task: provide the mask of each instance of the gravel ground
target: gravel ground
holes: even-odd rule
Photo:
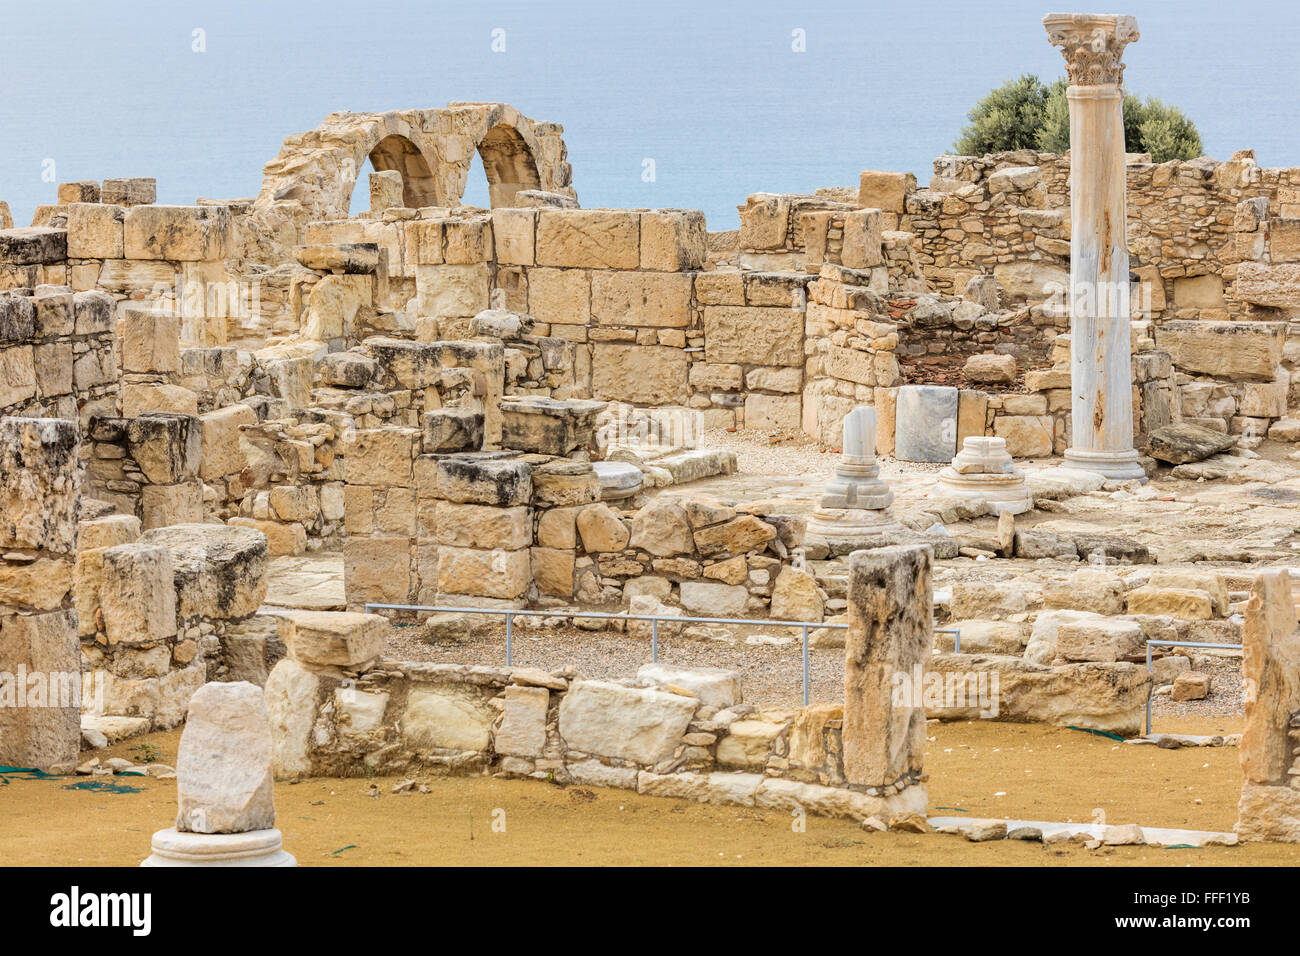
[[[706,639],[660,636],[659,661],[684,667],[722,667],[741,671],[744,700],[761,708],[785,708],[802,706],[802,670],[799,640],[782,645],[744,643],[745,636],[786,637],[770,626],[738,629],[735,644]],[[574,673],[589,678],[608,679],[633,677],[639,667],[651,661],[651,641],[647,638],[607,631],[585,631],[568,626],[539,628],[516,625],[512,634],[513,664],[552,671],[571,667]],[[390,625],[386,651],[393,659],[499,665],[505,664],[505,625],[497,623],[464,638],[429,643],[423,639],[424,627]],[[835,703],[843,698],[843,649],[810,649],[810,701]]]
[[[660,636],[660,662],[688,667],[719,667],[740,670],[745,701],[766,709],[801,706],[802,662],[798,638],[787,644],[745,644],[744,639],[786,639],[790,631],[761,626],[733,631],[734,643],[682,636]],[[516,624],[512,633],[513,664],[556,671],[571,667],[574,674],[597,679],[614,679],[634,676],[638,668],[651,660],[650,639],[611,631],[587,631],[570,627],[535,627]],[[505,662],[505,625],[490,624],[465,637],[428,642],[424,626],[392,624],[387,637],[387,655],[394,659],[502,666]],[[1163,694],[1153,699],[1153,727],[1160,718],[1203,718],[1242,716],[1241,659],[1197,656],[1193,668],[1212,677],[1211,695],[1204,701],[1175,702]],[[844,661],[842,648],[811,648],[809,653],[811,702],[840,702],[843,698]]]
[[[1152,701],[1153,729],[1159,730],[1157,720],[1161,717],[1195,717],[1206,718],[1243,716],[1241,658],[1197,655],[1193,658],[1193,670],[1211,676],[1211,693],[1205,700],[1195,701],[1173,702],[1168,695],[1156,695]]]

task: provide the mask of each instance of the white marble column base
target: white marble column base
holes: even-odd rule
[[[1033,500],[1023,474],[1018,471],[1001,474],[961,474],[948,467],[939,473],[939,486],[942,491],[966,498],[985,501],[996,515],[1005,512],[1016,515],[1029,511],[1033,505]]]
[[[1146,481],[1147,476],[1138,459],[1138,452],[1134,449],[1118,451],[1102,451],[1068,448],[1064,455],[1063,466],[1102,474],[1106,478],[1116,480],[1136,480]]]
[[[222,866],[239,867],[297,867],[296,859],[282,849],[282,835],[278,829],[264,829],[244,833],[222,834],[204,834],[178,831],[174,827],[155,832],[152,839],[152,855],[141,863],[142,867]]]

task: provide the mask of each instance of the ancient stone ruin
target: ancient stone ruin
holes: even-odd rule
[[[998,719],[1142,737],[1153,697],[1212,693],[1197,645],[1245,645],[1242,839],[1296,840],[1294,607],[1287,579],[1300,481],[1294,317],[1300,314],[1300,168],[1260,168],[1252,153],[1159,164],[1123,151],[1122,50],[1139,36],[1131,16],[1051,15],[1043,21],[1068,70],[1072,152],[938,157],[928,186],[909,174],[865,170],[856,186],[746,197],[738,230],[715,231],[692,209],[582,209],[560,127],[496,102],[327,117],[317,129],[287,137],[253,197],[161,206],[149,177],[66,183],[28,226],[0,229],[0,673],[30,675],[59,705],[0,707],[0,764],[69,771],[82,750],[182,725],[177,827],[154,836],[154,864],[249,858],[289,865],[274,824],[271,779],[432,772],[536,777],[707,801],[895,822],[926,814],[925,720]],[[405,660],[392,656],[399,623],[433,636],[503,623],[468,611],[511,612],[507,628],[601,628],[652,648],[643,667],[614,676],[486,661]],[[746,675],[733,667],[679,666],[658,659],[660,638],[734,643],[747,620],[792,654],[832,652],[835,694],[791,709],[745,702]],[[491,209],[461,203],[475,153],[487,174]],[[348,208],[364,161],[371,162],[368,210]],[[792,447],[807,461],[774,471],[761,453]]]

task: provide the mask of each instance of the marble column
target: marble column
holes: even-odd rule
[[[872,406],[858,406],[844,418],[842,455],[819,503],[808,523],[804,543],[810,554],[817,557],[827,554],[847,554],[856,549],[894,543],[894,535],[903,529],[889,510],[895,496],[887,484],[879,478],[879,468],[875,458],[876,412]]]
[[[1121,56],[1126,45],[1138,39],[1137,21],[1131,16],[1088,14],[1050,14],[1042,19],[1051,44],[1061,47],[1067,64],[1070,123],[1071,267],[1070,301],[1071,327],[1072,441],[1064,456],[1066,466],[1096,471],[1112,479],[1145,478],[1133,441],[1132,380],[1130,346],[1129,262],[1126,244],[1125,153]]]

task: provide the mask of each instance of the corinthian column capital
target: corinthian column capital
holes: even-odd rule
[[[1043,22],[1050,44],[1061,47],[1066,63],[1070,86],[1082,86],[1121,85],[1124,68],[1122,54],[1126,45],[1140,39],[1136,21],[1133,16],[1071,13],[1053,13],[1044,17]]]

